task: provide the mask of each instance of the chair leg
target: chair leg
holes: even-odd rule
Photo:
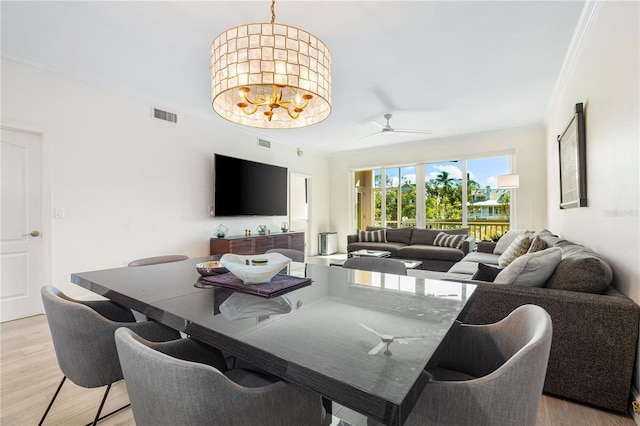
[[[129,407],[130,403],[118,409],[113,411],[103,417],[99,417],[111,387],[111,384],[109,384],[106,390],[97,413],[95,418],[93,422],[86,425],[86,426],[95,425],[99,421],[104,419],[116,413]],[[53,397],[43,415],[43,416],[37,426],[42,426],[43,423],[50,410],[60,391],[67,378],[64,375]]]
[[[39,426],[41,426],[43,423],[55,400],[57,397],[66,379],[66,375],[65,377],[64,375],[55,393],[46,410],[38,425]]]
[[[129,407],[130,403],[120,408],[109,413],[102,417],[100,417],[100,414],[106,401],[109,392],[111,387],[111,384],[109,384],[105,392],[100,405],[93,422],[86,425],[84,426],[92,426],[90,425],[96,426],[97,422],[102,420],[116,413]]]
[[[111,387],[111,384],[109,384],[106,389],[105,393],[103,397],[97,413],[96,414],[95,418],[92,424],[95,426],[99,420],[100,414],[105,402]]]

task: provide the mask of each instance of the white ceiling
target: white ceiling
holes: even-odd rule
[[[541,124],[584,4],[580,1],[279,1],[275,4],[276,21],[307,30],[325,42],[332,54],[332,113],[326,121],[304,129],[270,131],[247,129],[260,137],[317,152],[329,154],[486,131]],[[270,22],[270,1],[143,1],[137,2],[103,1],[75,2],[51,1],[5,1],[0,1],[2,58],[32,65],[131,96],[173,112],[193,114],[224,126],[236,126],[215,115],[210,105],[209,47],[215,36],[230,27],[251,22]],[[392,127],[433,130],[433,135],[394,134],[359,140],[377,130],[369,121],[383,122],[383,113],[393,112]]]

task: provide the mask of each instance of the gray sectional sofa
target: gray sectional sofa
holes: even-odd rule
[[[466,254],[473,250],[475,240],[471,237],[467,237],[460,248],[444,247],[434,245],[434,241],[439,232],[455,235],[468,235],[468,228],[450,229],[394,228],[384,228],[368,226],[365,231],[374,231],[383,230],[385,235],[384,241],[377,242],[365,241],[360,241],[357,234],[347,235],[347,251],[352,252],[363,249],[370,250],[379,250],[390,251],[391,257],[423,261],[420,269],[444,272],[463,259]]]
[[[640,318],[640,306],[611,286],[613,275],[609,264],[600,256],[583,246],[561,239],[546,230],[536,234],[545,244],[547,250],[561,250],[561,258],[551,274],[535,287],[528,281],[525,285],[511,284],[498,284],[473,279],[481,264],[496,266],[501,255],[498,243],[478,242],[477,251],[468,254],[445,273],[439,272],[418,271],[420,277],[473,283],[479,285],[459,318],[462,322],[472,324],[485,324],[499,321],[520,305],[533,304],[543,307],[550,315],[553,323],[553,339],[544,390],[549,393],[612,410],[624,412],[628,411],[631,383],[637,347]],[[510,238],[519,231],[509,231],[504,238],[511,232]]]

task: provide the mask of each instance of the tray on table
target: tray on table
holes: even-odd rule
[[[297,289],[310,285],[313,281],[309,278],[292,276],[283,274],[278,274],[273,277],[271,281],[267,283],[253,284],[248,285],[231,273],[227,273],[218,275],[201,277],[198,283],[202,284],[226,288],[245,293],[268,298],[277,297]]]

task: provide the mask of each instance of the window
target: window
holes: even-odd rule
[[[462,227],[463,208],[462,201],[462,187],[463,185],[461,163],[457,161],[452,162],[430,163],[424,165],[425,169],[425,207],[426,227],[442,229]]]
[[[359,229],[364,229],[367,225],[384,226],[395,228],[416,226],[430,228],[447,229],[465,227],[469,227],[469,234],[479,240],[497,239],[509,229],[511,214],[511,190],[496,188],[497,176],[510,173],[510,156],[473,159],[382,168],[356,172],[356,223]],[[424,187],[424,193],[418,190],[418,184]]]
[[[398,167],[373,170],[374,180],[373,194],[374,206],[374,226],[385,226],[394,228],[415,226],[417,210],[416,207],[416,166],[409,166],[407,167]],[[382,196],[383,192],[385,194],[384,201]]]
[[[467,161],[467,166],[469,178],[468,183],[468,206],[467,219],[470,229],[470,233],[478,240],[495,240],[504,234],[509,228],[511,213],[511,189],[497,189],[497,176],[510,173],[510,160],[508,156],[476,159]]]

